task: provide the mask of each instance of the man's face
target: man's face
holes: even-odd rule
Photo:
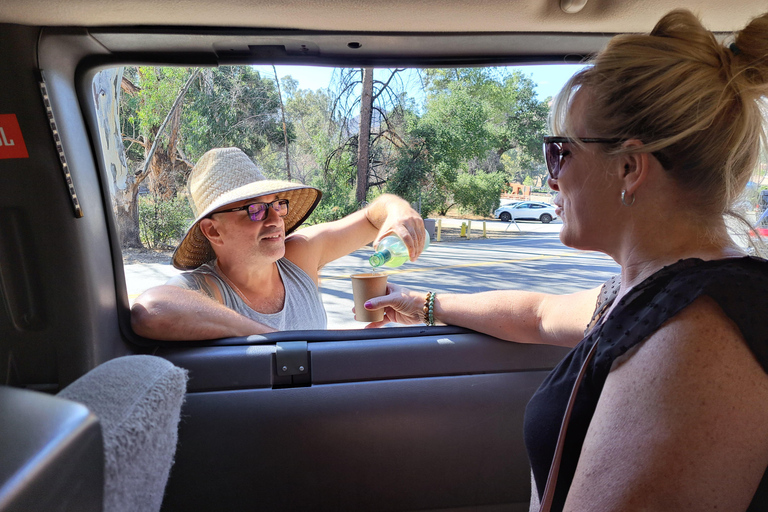
[[[252,221],[247,210],[216,213],[212,214],[209,219],[219,239],[211,241],[214,248],[220,258],[229,258],[243,262],[253,259],[259,262],[267,262],[271,263],[283,257],[285,252],[285,229],[284,220],[273,207],[268,207],[265,219]],[[223,207],[219,210],[227,210],[240,207],[258,202],[265,203],[271,203],[280,197],[275,194],[271,194],[233,203]]]

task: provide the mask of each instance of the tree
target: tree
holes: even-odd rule
[[[269,78],[264,78],[250,66],[228,66],[217,68],[207,69],[190,91],[189,102],[184,121],[184,146],[194,161],[211,148],[235,146],[239,148],[256,160],[262,151],[269,150],[270,146],[280,149],[285,148],[285,137],[280,118],[280,99],[275,81]],[[289,144],[293,139],[293,127],[287,122],[286,130]]]
[[[293,129],[294,138],[290,148],[294,177],[304,183],[310,183],[322,175],[327,155],[333,150],[334,142],[334,135],[339,131],[333,117],[332,101],[326,90],[322,89],[314,91],[297,89],[297,82],[289,77],[283,77],[283,89],[286,94],[286,118],[289,124]]]
[[[166,134],[171,148],[176,145],[180,115],[180,102],[190,85],[195,72],[177,92],[176,96],[163,121],[154,128],[155,139],[151,143],[148,137],[129,139],[132,143],[138,143],[143,149],[143,159],[137,164],[138,158],[132,166],[126,158],[122,138],[118,143],[110,137],[106,139],[105,156],[108,165],[116,170],[110,185],[115,198],[115,211],[122,245],[129,247],[142,247],[139,232],[138,191],[140,186],[145,179],[152,177],[151,183],[155,191],[167,196],[169,188],[163,163],[170,153],[171,166],[175,165],[174,150],[168,151],[167,147],[157,152],[159,138]],[[127,93],[123,97],[140,94],[142,90],[124,75],[123,67],[115,70],[106,70],[100,73],[94,83],[109,81],[111,88],[101,87],[98,97],[109,92],[109,97],[114,99],[109,111],[100,109],[100,125],[118,126],[118,118],[113,116],[111,112],[120,104],[121,90]],[[120,161],[119,172],[115,163]],[[104,105],[110,104],[104,97]],[[130,99],[126,99],[127,104],[131,103]]]
[[[456,202],[463,207],[463,209],[472,213],[486,216],[499,206],[499,201],[500,193],[505,183],[504,177],[502,173],[493,173],[479,172],[475,174],[464,173],[459,175],[456,182],[453,187],[453,192]]]
[[[283,102],[282,95],[280,88],[280,82],[277,75],[276,67],[272,65],[278,95],[282,122],[282,127],[285,144],[285,165],[288,180],[291,180],[291,174],[288,133],[285,118],[285,110]]]
[[[156,198],[174,198],[183,190],[192,163],[211,147],[239,146],[272,178],[294,178],[322,189],[325,200],[308,221],[333,220],[353,211],[371,196],[387,189],[421,206],[423,216],[434,210],[444,214],[453,204],[467,210],[490,210],[484,196],[494,197],[506,181],[522,181],[527,176],[536,177],[545,172],[538,152],[548,107],[536,98],[534,84],[523,75],[492,68],[429,70],[422,72],[425,95],[421,105],[408,95],[401,70],[338,70],[331,88],[312,91],[300,90],[295,79],[263,77],[249,65],[206,69],[133,67],[124,69],[120,99],[121,131],[125,145],[125,163],[112,159],[116,185],[121,174],[126,184],[118,211],[119,225],[125,244],[139,245],[137,199],[140,187]],[[114,76],[106,81],[106,89],[115,88]]]
[[[370,152],[369,146],[372,116],[373,102],[373,68],[362,68],[362,93],[360,103],[360,117],[358,141],[357,177],[356,200],[358,204],[363,204],[366,200],[368,188],[368,180]]]
[[[541,172],[540,140],[544,132],[548,110],[547,104],[536,99],[535,84],[521,73],[495,68],[470,68],[466,69],[429,69],[424,71],[424,81],[427,94],[423,115],[412,115],[408,126],[407,147],[401,151],[396,180],[391,180],[387,189],[404,193],[412,201],[428,197],[427,207],[443,215],[455,204],[468,211],[475,211],[480,207],[485,215],[496,205],[505,182],[520,172],[531,174]],[[395,182],[403,179],[413,182],[416,175],[421,187],[405,190]],[[479,201],[478,194],[489,194],[492,202]]]
[[[93,81],[94,99],[98,117],[99,139],[102,145],[102,151],[105,161],[105,166],[110,176],[109,185],[111,194],[114,198],[114,211],[122,246],[136,246],[140,244],[138,225],[138,208],[130,201],[131,195],[130,191],[126,191],[128,175],[128,169],[120,126],[120,120],[119,108],[124,68],[108,68],[96,74]]]
[[[129,143],[126,149],[128,176],[123,208],[117,210],[124,245],[141,246],[138,236],[138,189],[145,183],[152,196],[164,200],[172,199],[183,189],[193,164],[206,150],[216,147],[238,146],[253,158],[270,145],[283,146],[291,139],[291,125],[282,127],[277,118],[280,102],[275,83],[262,77],[248,65],[212,69],[160,68],[148,67],[126,68],[121,99],[121,125],[124,141]]]
[[[290,152],[294,178],[318,188],[323,191],[323,200],[306,222],[312,224],[340,218],[356,209],[353,190],[355,181],[355,155],[349,150],[351,146],[338,147],[339,133],[346,133],[334,112],[334,102],[327,89],[309,90],[298,89],[298,83],[290,77],[282,77],[282,88],[286,96],[286,120],[293,129],[294,138],[291,143]]]
[[[536,168],[535,164],[541,160],[540,152],[541,138],[544,135],[549,108],[546,101],[539,101],[536,96],[535,83],[519,71],[510,72],[502,68],[468,68],[466,69],[449,69],[425,70],[428,95],[428,102],[462,93],[482,104],[486,121],[483,136],[488,137],[488,143],[499,156],[511,150],[516,150],[521,159],[520,167],[528,172]]]
[[[405,70],[397,69],[383,71],[389,74],[384,81],[375,79],[372,68],[340,70],[335,87],[335,99],[333,109],[333,116],[339,128],[337,146],[326,165],[343,165],[350,151],[354,151],[355,157],[356,181],[357,185],[355,199],[359,205],[366,201],[370,187],[384,185],[392,163],[396,155],[392,148],[403,144],[395,120],[402,109],[406,96],[400,74]]]

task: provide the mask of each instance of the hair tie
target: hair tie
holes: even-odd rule
[[[736,55],[736,56],[741,54],[741,51],[735,43],[731,43],[729,46],[729,48],[734,55]]]

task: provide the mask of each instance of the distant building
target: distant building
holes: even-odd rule
[[[520,198],[526,200],[530,197],[531,191],[531,187],[518,183],[507,183],[505,190],[502,194],[501,198]]]

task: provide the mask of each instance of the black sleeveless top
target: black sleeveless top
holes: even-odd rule
[[[524,426],[525,441],[540,499],[544,491],[564,412],[575,380],[590,348],[598,342],[595,355],[589,365],[577,395],[567,432],[552,511],[562,510],[574,475],[584,439],[603,387],[614,360],[655,332],[661,325],[699,297],[705,295],[715,300],[729,318],[737,325],[750,348],[764,369],[768,371],[768,261],[753,257],[709,261],[687,259],[663,268],[629,291],[620,301],[602,324],[596,321],[612,303],[619,289],[618,275],[604,285],[593,320],[587,330],[587,335],[559,364],[547,377],[527,405]],[[768,511],[768,470],[762,479],[748,511]]]

